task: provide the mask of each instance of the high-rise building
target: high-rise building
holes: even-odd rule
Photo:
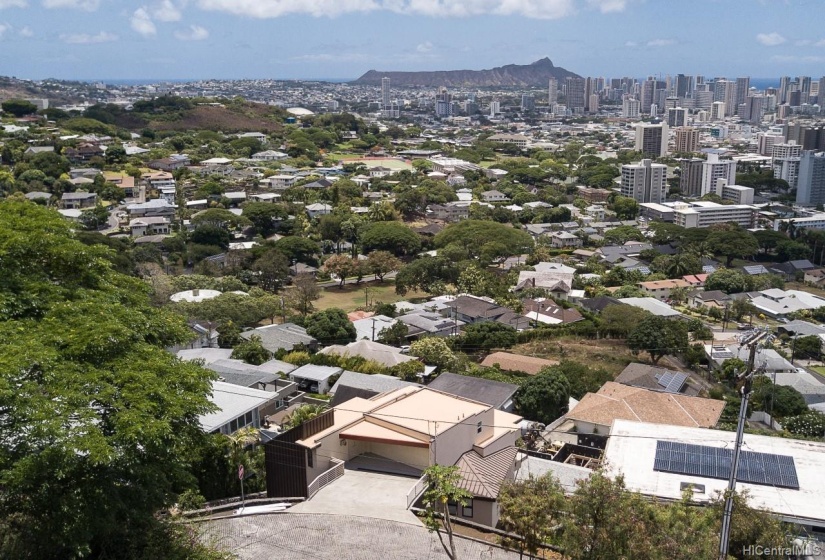
[[[711,107],[710,118],[712,121],[723,120],[726,114],[726,110],[725,103],[721,101],[714,101]]]
[[[814,205],[825,204],[825,152],[817,152],[810,150],[806,150],[801,157],[797,186],[797,196],[796,200],[797,204]]]
[[[785,125],[785,137],[788,142],[794,141],[801,146],[803,150],[808,150],[825,151],[825,128],[821,125],[815,125],[800,123],[789,123]]]
[[[760,124],[767,104],[765,95],[751,95],[746,97],[745,101],[741,106],[738,113],[741,120],[745,121],[751,124]]]
[[[780,78],[779,99],[779,104],[783,104],[787,102],[788,93],[790,89],[791,79],[789,76],[784,76]]]
[[[651,109],[651,105],[655,104],[655,98],[657,86],[657,81],[649,77],[646,81],[641,84],[641,111],[644,113],[649,113]]]
[[[713,100],[713,92],[706,90],[697,90],[693,92],[694,109],[710,111],[712,106]]]
[[[626,118],[630,118],[637,119],[640,117],[640,102],[631,95],[627,94],[623,96],[622,103],[622,117]]]
[[[383,77],[381,81],[382,87],[382,109],[390,106],[391,93],[390,88],[391,79],[388,77]]]
[[[591,113],[597,113],[599,110],[599,106],[600,98],[598,94],[592,93],[589,97],[587,110]]]
[[[749,92],[750,84],[750,77],[742,77],[736,79],[735,88],[736,86],[736,106],[738,110],[739,105],[743,104],[748,96]]]
[[[549,78],[548,97],[548,103],[551,109],[557,103],[558,99],[558,82],[556,78]]]
[[[772,157],[773,153],[773,147],[775,144],[782,143],[784,139],[783,135],[778,133],[764,132],[757,133],[757,149],[759,155]]]
[[[673,93],[679,98],[685,98],[690,92],[690,82],[689,77],[682,74],[677,74],[674,81]]]
[[[680,179],[679,186],[681,191],[684,196],[697,198],[702,196],[702,185],[703,167],[705,160],[698,158],[684,159],[679,160],[680,168]]]
[[[725,103],[724,110],[724,116],[731,116],[735,113],[736,107],[736,82],[723,79],[718,79],[714,81],[714,102],[721,102]]]
[[[673,108],[669,108],[667,111],[667,122],[668,126],[673,127],[682,127],[687,125],[687,110],[681,107],[677,107]]]
[[[638,123],[635,129],[635,150],[641,152],[645,157],[654,158],[662,157],[667,154],[668,140],[668,125],[665,123],[656,124]]]
[[[585,108],[585,81],[583,78],[569,77],[565,79],[566,89],[566,104],[569,109],[574,112],[582,112]]]
[[[799,90],[804,93],[809,94],[811,89],[812,79],[808,76],[804,76],[797,78],[799,82]]]
[[[690,153],[697,152],[698,148],[699,134],[699,130],[693,127],[682,126],[675,129],[675,147],[674,151],[677,153]]]
[[[667,165],[652,163],[651,159],[644,159],[636,164],[627,164],[622,166],[621,173],[621,194],[634,199],[641,203],[660,203],[666,200],[667,186]]]
[[[436,97],[435,108],[435,113],[438,118],[447,118],[452,116],[452,100],[450,95],[446,88],[442,87]]]
[[[819,79],[818,96],[818,103],[821,107],[825,107],[825,75]]]
[[[491,101],[490,106],[490,115],[491,117],[495,117],[496,115],[500,114],[501,111],[500,106],[500,102],[498,101]]]
[[[521,111],[527,112],[535,110],[535,98],[531,95],[527,94],[523,94],[521,98]]]
[[[716,192],[717,179],[724,179],[731,185],[735,184],[736,166],[736,162],[731,160],[720,160],[718,154],[708,154],[707,160],[703,163],[701,193],[702,196],[709,193]]]

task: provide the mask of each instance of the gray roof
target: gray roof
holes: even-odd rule
[[[783,331],[793,336],[805,336],[825,334],[825,327],[801,320],[795,320],[788,323],[779,325],[777,328],[778,331]]]
[[[450,373],[442,373],[428,385],[428,387],[442,392],[484,403],[497,408],[504,406],[513,396],[519,388],[517,385],[480,378]]]
[[[308,364],[294,370],[289,374],[291,378],[299,378],[314,381],[324,381],[335,375],[343,372],[342,368],[329,366],[323,366]]]
[[[587,468],[535,457],[521,455],[525,458],[521,463],[515,474],[516,480],[522,481],[528,479],[531,475],[537,478],[550,473],[558,480],[565,492],[570,493],[576,490],[578,481],[583,480],[588,478],[592,471]]]
[[[645,310],[655,315],[665,317],[673,317],[682,315],[679,312],[673,309],[667,304],[651,297],[633,297],[629,298],[621,298],[620,301],[625,304],[631,305]]]
[[[213,362],[223,360],[228,360],[232,353],[232,349],[212,348],[196,348],[194,349],[185,349],[177,351],[177,357],[185,361],[190,361],[198,359],[203,360],[207,365]]]
[[[369,398],[378,394],[409,386],[421,386],[414,383],[407,382],[392,376],[381,374],[372,375],[349,371],[344,371],[329,392],[334,395],[332,405],[334,406],[358,395],[364,398]]]
[[[283,375],[297,369],[293,365],[275,360],[256,366],[234,359],[220,359],[206,365],[205,367],[219,374],[222,380],[226,382],[247,387],[251,387],[260,383],[273,383]]]
[[[96,193],[82,192],[71,192],[69,193],[63,193],[61,199],[64,200],[85,200],[97,197]]]
[[[266,406],[269,402],[277,398],[277,394],[273,392],[268,392],[217,381],[212,384],[212,394],[209,400],[217,406],[217,411],[199,416],[199,421],[205,432],[212,432],[236,418],[252,410]]]
[[[630,386],[644,388],[659,391],[665,391],[665,387],[660,383],[656,376],[667,373],[676,374],[681,372],[679,372],[661,367],[657,367],[639,363],[631,363],[623,370],[615,380],[618,383]],[[688,383],[684,383],[678,392],[689,396],[697,396],[700,391]]]
[[[52,195],[50,193],[39,191],[34,191],[25,194],[25,197],[30,200],[43,199],[50,199]]]
[[[292,323],[284,323],[286,324],[272,325],[257,328],[242,332],[241,336],[248,340],[254,335],[260,336],[263,347],[272,352],[276,352],[281,349],[290,350],[299,345],[312,345],[317,342],[314,338],[306,333],[306,329]]]

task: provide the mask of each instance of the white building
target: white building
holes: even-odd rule
[[[717,179],[724,179],[729,184],[735,184],[736,174],[736,162],[731,160],[720,160],[718,154],[710,153],[703,164],[702,171],[702,177],[701,196],[716,191]]]
[[[718,224],[733,222],[745,228],[751,228],[757,211],[755,207],[747,205],[723,205],[708,201],[698,201],[690,204],[685,204],[674,207],[674,224],[687,228],[703,228]]]
[[[641,104],[639,100],[629,95],[624,95],[622,102],[622,118],[629,118],[638,119],[640,116],[640,112]]]
[[[635,127],[635,150],[643,153],[646,157],[655,158],[662,157],[667,154],[669,131],[667,123],[654,124],[644,123],[638,123]]]
[[[665,200],[667,192],[667,165],[652,163],[651,159],[645,159],[636,164],[626,164],[622,166],[621,175],[621,195],[636,199],[639,203],[651,202],[658,203]]]

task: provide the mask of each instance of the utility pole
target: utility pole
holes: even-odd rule
[[[767,336],[767,332],[761,332],[742,343],[750,347],[747,369],[743,377],[744,382],[740,392],[742,396],[738,421],[735,445],[731,463],[731,467],[722,522],[720,538],[719,560],[727,560],[733,507],[733,499],[735,491],[740,455],[747,412],[747,407],[752,384],[756,354],[759,342]]]
[[[371,341],[375,342],[375,318],[372,318],[372,328]]]

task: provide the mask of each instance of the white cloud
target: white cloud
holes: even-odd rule
[[[363,13],[375,11],[389,11],[406,15],[420,15],[438,17],[463,17],[483,15],[517,15],[538,19],[559,19],[576,13],[576,0],[198,0],[199,7],[206,10],[221,11],[243,16],[259,18],[274,18],[291,14],[303,14],[319,17],[333,17],[349,13]],[[588,5],[604,12],[612,12],[624,9],[627,0],[588,0]]]
[[[43,0],[42,4],[45,8],[50,9],[65,8],[82,10],[91,12],[97,10],[101,0]]]
[[[816,47],[825,47],[825,39],[822,39],[813,44]]]
[[[314,54],[309,54],[292,57],[290,59],[291,61],[300,62],[362,62],[370,60],[372,58],[366,54],[358,53],[337,53],[333,54],[329,53],[318,53]]]
[[[418,44],[416,48],[416,51],[420,53],[427,53],[432,51],[434,47],[434,45],[429,41],[425,41],[425,42]]]
[[[8,31],[9,31],[13,28],[8,23],[4,23],[0,22],[0,38]]]
[[[768,46],[776,46],[786,42],[786,39],[780,34],[776,32],[772,32],[770,33],[761,33],[756,36],[757,41],[763,45]]]
[[[200,26],[194,24],[183,30],[176,31],[174,35],[178,39],[184,41],[198,41],[207,39],[209,36],[208,30]]]
[[[19,30],[19,35],[26,38],[29,38],[34,36],[34,32],[32,31],[30,27],[26,26]]]
[[[634,41],[628,41],[625,43],[625,47],[632,48],[634,48],[638,46],[638,43]]]
[[[646,45],[650,47],[659,47],[668,46],[676,44],[676,41],[672,39],[654,39],[647,42]]]
[[[144,37],[156,35],[157,31],[156,27],[145,7],[141,7],[136,10],[131,17],[130,22],[132,29]]]
[[[825,56],[814,56],[810,55],[806,56],[788,55],[775,55],[770,58],[771,61],[783,63],[796,62],[817,63],[821,63],[825,62]]]
[[[0,9],[10,8],[14,7],[21,8],[26,8],[27,4],[26,0],[0,0]]]
[[[64,42],[70,44],[97,44],[115,41],[118,39],[117,35],[104,31],[102,31],[97,34],[93,35],[82,33],[84,34],[66,34],[60,35],[60,39]]]
[[[588,0],[588,4],[592,7],[599,9],[603,13],[619,12],[624,11],[627,5],[627,0]]]
[[[182,16],[181,10],[170,0],[163,0],[160,4],[152,10],[152,14],[157,21],[168,22],[172,22],[179,21]]]

